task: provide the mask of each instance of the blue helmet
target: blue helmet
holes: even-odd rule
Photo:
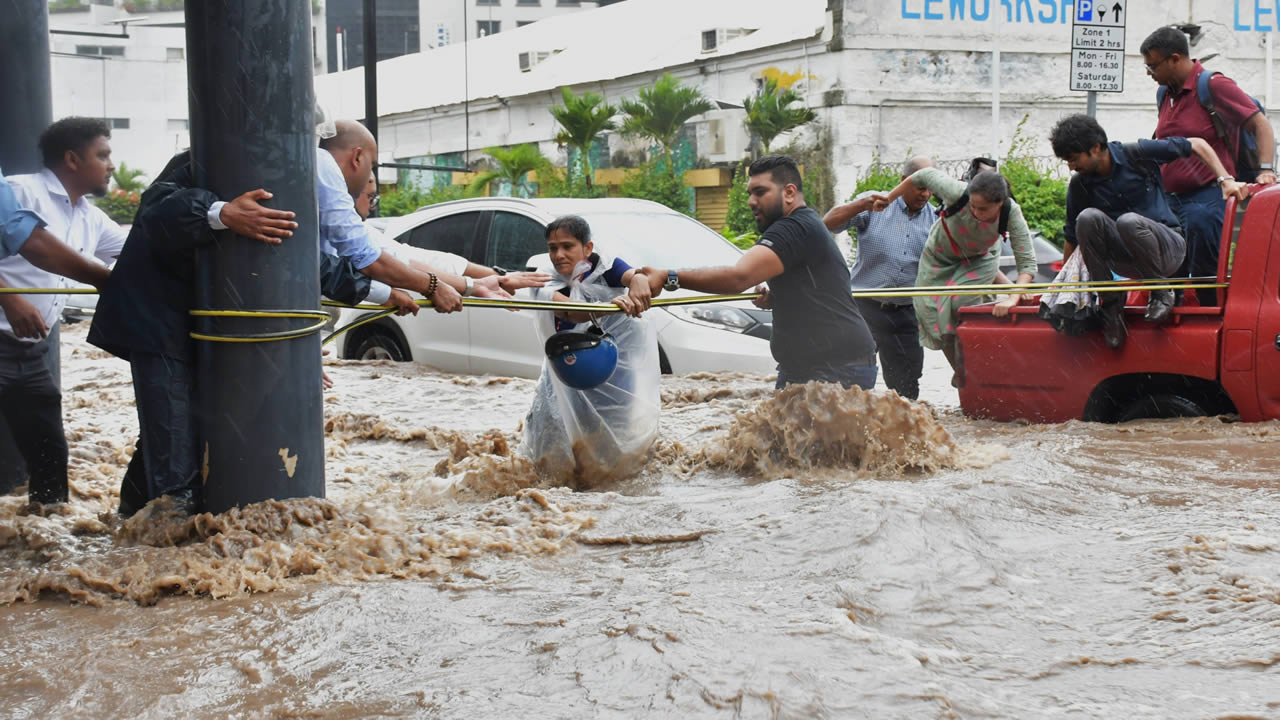
[[[553,334],[545,343],[545,351],[552,368],[561,381],[573,388],[581,390],[592,389],[606,382],[613,374],[617,366],[618,352],[614,339],[597,327],[592,327],[586,332],[564,331]]]

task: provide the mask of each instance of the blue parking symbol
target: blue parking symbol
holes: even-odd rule
[[[1077,15],[1076,22],[1089,22],[1093,20],[1093,9],[1092,0],[1076,0]]]

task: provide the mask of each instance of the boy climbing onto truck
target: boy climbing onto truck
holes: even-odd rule
[[[1208,143],[1200,138],[1169,137],[1159,140],[1142,139],[1134,143],[1109,142],[1105,130],[1089,115],[1072,115],[1060,121],[1051,132],[1051,142],[1055,155],[1066,162],[1073,174],[1068,188],[1065,229],[1065,254],[1069,257],[1078,247],[1090,276],[1096,280],[1110,279],[1114,273],[1129,278],[1169,278],[1176,274],[1187,252],[1183,229],[1162,188],[1159,166],[1193,154],[1214,173],[1224,198],[1234,196],[1243,201],[1249,189],[1229,175]],[[1103,335],[1109,347],[1120,348],[1128,335],[1123,316],[1124,293],[1106,293],[1098,303]],[[1144,319],[1158,326],[1167,322],[1176,298],[1171,290],[1152,290]]]

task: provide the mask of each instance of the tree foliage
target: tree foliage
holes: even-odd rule
[[[999,170],[1005,176],[1031,230],[1038,231],[1047,239],[1061,247],[1065,238],[1064,234],[1066,197],[1068,181],[1059,176],[1055,175],[1052,168],[1044,168],[1033,154],[1034,140],[1022,133],[1030,115],[1024,115],[1016,129],[1008,151]]]
[[[536,144],[529,143],[509,148],[504,148],[496,146],[488,148],[484,151],[498,163],[498,169],[480,173],[468,186],[466,193],[470,196],[480,195],[493,181],[505,181],[512,186],[513,195],[517,197],[532,197],[534,190],[527,180],[528,173],[532,171],[547,170],[551,168],[550,162],[544,157]]]
[[[747,190],[748,172],[749,163],[744,161],[736,168],[729,194],[725,228],[727,237],[733,238],[744,234],[753,233],[757,230],[754,216],[749,207]]]
[[[626,179],[619,188],[620,194],[625,197],[651,200],[683,213],[691,214],[689,191],[682,179],[666,170],[657,168],[655,161],[651,160]]]
[[[112,178],[117,189],[129,193],[140,193],[145,189],[146,185],[144,174],[141,170],[129,167],[123,160],[115,169],[112,173]]]
[[[464,198],[464,187],[449,185],[443,185],[424,190],[415,185],[409,185],[398,189],[381,193],[379,199],[379,217],[396,217],[409,214],[422,207],[448,201]]]
[[[621,129],[624,134],[651,140],[662,147],[667,172],[672,176],[676,175],[672,161],[671,152],[681,128],[693,117],[712,110],[714,106],[698,89],[683,85],[669,73],[665,73],[652,87],[640,89],[635,100],[624,100],[621,104],[625,116]]]
[[[616,129],[617,125],[613,119],[618,113],[618,108],[606,102],[600,94],[588,91],[579,96],[574,94],[568,87],[560,88],[564,105],[551,107],[550,112],[562,128],[556,137],[556,142],[578,150],[579,168],[583,181],[589,189],[593,181],[590,160],[590,150],[596,138],[603,132]],[[574,168],[569,168],[567,182],[573,184]]]
[[[794,103],[800,102],[802,97],[790,88],[780,88],[776,77],[765,77],[763,87],[757,96],[744,99],[743,104],[746,113],[745,126],[760,139],[767,154],[772,142],[778,135],[804,125],[816,119],[816,113],[807,107],[789,107]]]

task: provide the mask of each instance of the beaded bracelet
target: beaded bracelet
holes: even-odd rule
[[[433,297],[438,287],[438,277],[433,273],[428,273],[430,280],[426,294],[428,298]]]

